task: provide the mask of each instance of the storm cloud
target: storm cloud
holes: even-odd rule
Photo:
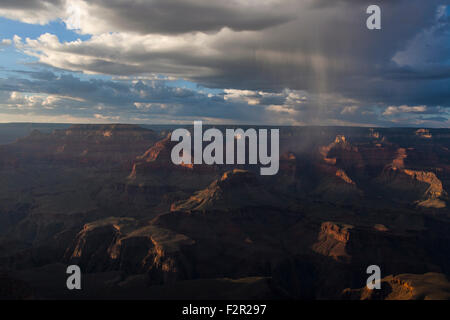
[[[247,97],[234,108],[223,113],[229,119],[235,119],[239,108],[248,108],[252,103],[268,107],[282,119],[285,114],[299,123],[327,121],[331,119],[340,123],[371,123],[389,125],[389,116],[394,124],[398,124],[398,113],[386,113],[387,108],[427,106],[425,114],[403,112],[410,123],[427,123],[427,112],[440,113],[439,119],[446,117],[446,108],[450,107],[450,35],[449,11],[444,0],[411,0],[379,1],[382,11],[382,30],[369,30],[365,27],[367,16],[366,9],[372,2],[363,0],[303,0],[299,1],[281,0],[254,1],[250,0],[221,1],[177,0],[129,1],[94,1],[68,0],[43,3],[30,1],[9,2],[0,5],[0,15],[28,22],[44,8],[52,6],[54,16],[42,14],[44,20],[60,19],[79,33],[90,35],[89,39],[68,42],[49,32],[33,39],[14,38],[15,47],[24,54],[34,57],[42,64],[67,71],[125,77],[161,75],[184,79],[208,88],[255,92],[263,92],[264,97]],[[306,92],[310,99],[302,104],[288,105],[285,94],[289,92]],[[135,101],[144,109],[146,101]],[[229,99],[225,104],[229,106],[233,100]]]

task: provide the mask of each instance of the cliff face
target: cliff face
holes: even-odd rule
[[[442,181],[438,178],[434,172],[425,171],[419,170],[409,169],[405,163],[408,159],[408,151],[413,153],[414,149],[408,150],[404,148],[399,148],[393,161],[385,167],[384,171],[380,177],[390,189],[398,192],[407,191],[407,194],[412,195],[416,198],[416,202],[419,206],[431,208],[446,208],[445,198],[448,196],[445,190],[444,190]]]
[[[437,199],[444,195],[445,191],[444,191],[442,183],[433,172],[428,172],[412,170],[404,169],[404,173],[411,177],[413,179],[428,184],[429,186],[425,193],[425,196],[432,199]]]
[[[446,207],[447,192],[445,191],[444,184],[437,174],[447,179],[446,167],[445,163],[437,161],[434,153],[430,153],[428,161],[424,159],[416,161],[418,157],[426,157],[418,146],[405,148],[389,142],[384,136],[380,142],[380,136],[369,135],[374,139],[369,143],[358,143],[358,146],[353,146],[345,136],[338,135],[333,143],[318,150],[323,162],[322,171],[328,172],[331,177],[333,170],[336,176],[346,183],[360,188],[366,197],[377,193],[381,193],[395,201],[415,203],[421,207],[441,209]],[[331,187],[322,187],[320,191],[325,194],[334,192]],[[383,188],[389,192],[384,193]],[[345,185],[340,189],[345,190]],[[424,137],[419,133],[420,138]]]
[[[28,137],[22,138],[13,144],[0,147],[5,154],[2,158],[4,164],[12,164],[16,167],[30,165],[42,162],[53,163],[54,165],[63,164],[85,166],[116,166],[132,160],[157,141],[159,136],[156,132],[133,125],[74,125],[67,129],[59,129],[50,134],[41,133],[35,129]]]
[[[363,191],[359,188],[357,184],[349,175],[346,170],[356,168],[360,169],[364,166],[362,158],[357,147],[355,147],[348,141],[344,135],[338,135],[331,144],[319,148],[319,153],[320,157],[316,161],[314,166],[316,181],[311,184],[313,190],[312,195],[321,199],[336,202],[351,202],[356,201],[363,196]]]
[[[347,225],[339,225],[335,223],[329,222],[324,222],[321,227],[321,230],[318,237],[318,241],[312,246],[312,250],[322,255],[330,257],[338,261],[349,261],[350,257],[346,250],[347,244],[350,238],[350,232],[349,230],[353,228],[353,226]]]
[[[392,232],[382,224],[374,224],[370,227],[355,226],[341,223],[327,221],[322,223],[317,238],[311,247],[313,251],[323,256],[329,257],[338,262],[356,266],[365,264],[370,265],[370,261],[377,261],[377,265],[382,265],[385,272],[389,270],[396,270],[404,268],[417,272],[421,272],[425,269],[423,261],[413,261],[413,255],[421,256],[425,260],[427,243],[420,243],[424,240],[419,232],[414,233],[402,232]],[[397,252],[394,257],[392,247]]]
[[[282,206],[282,203],[267,190],[254,174],[248,171],[235,169],[224,173],[221,178],[215,181],[205,189],[198,192],[187,200],[174,203],[171,208],[172,211],[186,211],[223,210],[229,210],[243,208],[250,206],[260,207],[269,206]]]
[[[190,190],[207,186],[218,174],[215,166],[186,164],[176,165],[172,163],[171,156],[172,149],[177,143],[171,141],[169,134],[167,137],[159,141],[142,155],[137,157],[134,162],[132,170],[128,180],[129,184],[153,187],[186,188]]]
[[[147,173],[153,173],[158,170],[180,170],[184,172],[188,171],[193,169],[193,164],[188,164],[174,165],[171,159],[171,152],[172,148],[176,145],[176,142],[172,142],[170,134],[165,138],[157,142],[143,154],[137,157],[134,162],[132,171],[130,175],[130,179],[137,179],[143,177]]]
[[[85,225],[78,234],[73,244],[66,252],[66,261],[78,264],[87,272],[98,272],[110,270],[119,270],[127,274],[133,274],[148,273],[152,283],[171,283],[178,280],[192,278],[192,272],[181,249],[194,245],[194,241],[183,235],[164,229],[153,226],[141,226],[135,219],[117,218],[109,218]]]
[[[359,300],[450,300],[450,284],[445,275],[437,273],[427,273],[425,274],[402,274],[394,276],[391,275],[386,277],[381,280],[381,290],[371,290],[366,287],[359,289],[347,289],[343,291],[342,296],[344,299]]]

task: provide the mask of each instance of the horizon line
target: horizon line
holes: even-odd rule
[[[341,125],[301,124],[292,125],[286,124],[281,125],[267,124],[232,124],[230,123],[218,124],[203,122],[203,125],[208,126],[218,126],[222,127],[227,126],[234,127],[239,126],[272,127],[294,127],[334,127],[347,128],[382,129],[424,129],[439,130],[446,129],[450,130],[450,128],[446,127],[434,127],[412,126],[385,126],[375,125],[373,126]],[[95,126],[108,125],[123,125],[146,126],[193,126],[195,122],[183,123],[172,124],[174,123],[133,123],[119,122],[97,123],[69,122],[0,122],[0,126],[3,125],[34,125],[32,124],[41,125],[91,125]]]

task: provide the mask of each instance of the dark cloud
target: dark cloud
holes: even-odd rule
[[[35,23],[44,24],[61,16],[64,12],[64,7],[67,0],[2,0],[0,4],[0,15],[9,19],[19,20],[28,23]]]
[[[278,25],[295,18],[295,16],[280,7],[274,11],[274,6],[292,1],[265,0],[257,1],[187,0],[88,0],[3,0],[0,5],[0,14],[9,18],[13,18],[29,22],[35,21],[44,22],[60,18],[64,20],[70,28],[78,29],[82,32],[88,33],[117,32],[129,31],[144,34],[154,33],[169,34],[176,34],[200,31],[205,32],[214,32],[226,27],[236,31],[249,30],[259,30]],[[40,20],[37,14],[43,15]]]
[[[258,5],[247,5],[238,1],[169,0],[137,1],[102,0],[89,1],[90,12],[95,13],[98,20],[107,21],[109,31],[132,31],[144,34],[152,33],[175,34],[198,31],[217,31],[225,27],[238,31],[247,30],[260,30],[287,22],[294,17],[283,10],[275,10],[270,6],[265,6],[263,1]]]
[[[32,10],[37,10],[41,9],[42,10],[47,9],[49,5],[56,6],[61,6],[63,5],[65,1],[63,0],[2,0],[1,3],[1,8],[5,9],[9,9]]]
[[[429,117],[424,119],[425,120],[431,121],[444,122],[444,123],[448,122],[448,118],[444,117]]]

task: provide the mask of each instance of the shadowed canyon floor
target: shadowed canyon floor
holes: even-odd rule
[[[281,127],[280,132],[280,170],[276,176],[259,176],[259,166],[242,165],[230,166],[174,166],[169,155],[173,146],[166,128],[130,125],[90,125],[23,127],[17,124],[0,147],[0,299],[105,299],[448,299],[450,268],[450,129],[381,129],[334,127]],[[83,272],[83,291],[73,292],[66,289],[66,266],[78,264]],[[382,274],[382,290],[368,291],[365,287],[367,277],[366,268],[374,264],[380,266]]]

